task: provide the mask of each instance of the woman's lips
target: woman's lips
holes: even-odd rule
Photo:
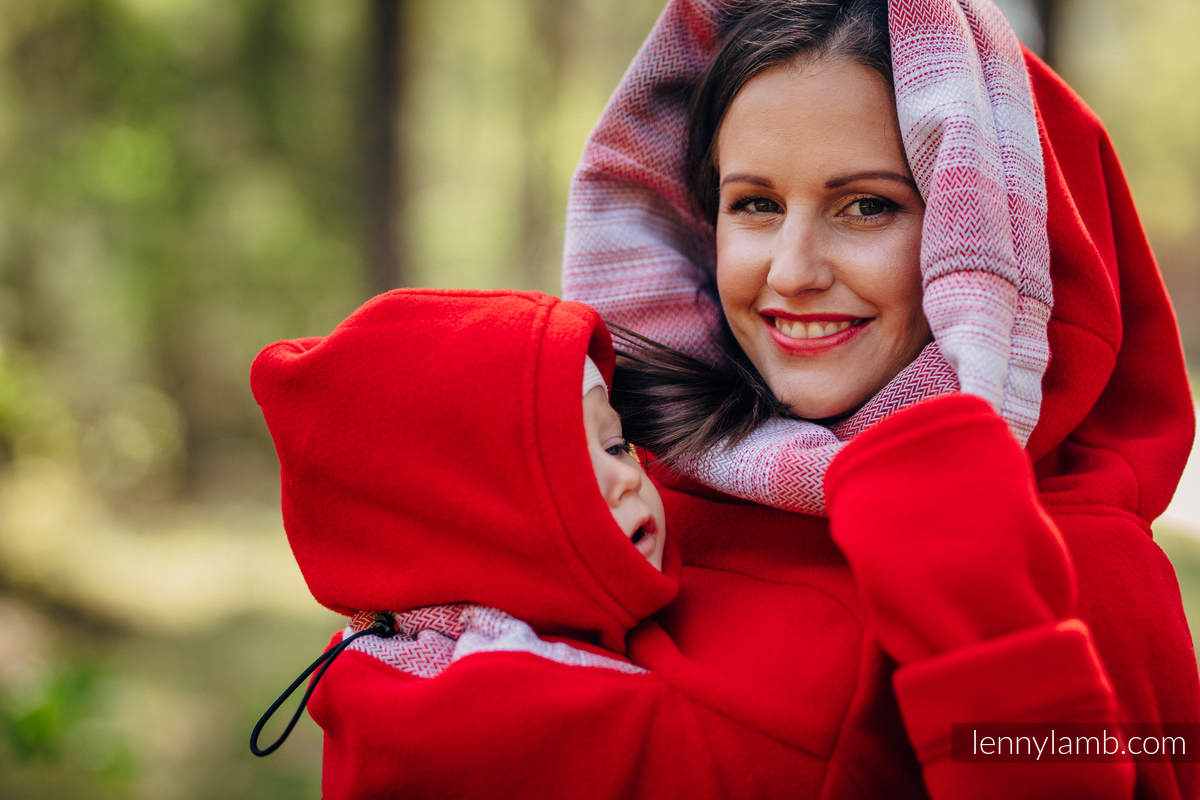
[[[813,315],[798,315],[779,313],[764,313],[763,318],[773,342],[787,355],[810,355],[824,352],[853,340],[866,329],[873,320],[869,318],[857,318],[846,315],[829,314]]]

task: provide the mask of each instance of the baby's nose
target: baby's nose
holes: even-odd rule
[[[609,500],[612,505],[619,503],[627,494],[635,493],[640,489],[644,474],[639,465],[623,460],[614,465],[612,472],[611,488]]]

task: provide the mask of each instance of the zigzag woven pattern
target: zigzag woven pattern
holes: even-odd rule
[[[889,0],[889,24],[898,115],[909,164],[926,203],[922,241],[923,307],[935,341],[855,414],[831,429],[804,421],[772,419],[736,447],[719,446],[681,469],[699,481],[730,494],[783,509],[815,514],[824,513],[823,474],[844,441],[888,415],[923,398],[959,389],[986,398],[1002,415],[1023,444],[1037,422],[1041,403],[1041,380],[1049,360],[1047,329],[1051,306],[1044,170],[1031,92],[1017,38],[990,0]],[[713,228],[692,213],[683,172],[688,94],[717,48],[717,19],[730,0],[671,0],[616,90],[589,141],[573,179],[568,202],[563,281],[565,297],[594,305],[606,318],[698,357],[711,360],[721,311],[700,289],[714,270]]]
[[[641,674],[646,670],[623,661],[573,647],[563,642],[549,642],[540,638],[528,624],[498,609],[474,604],[449,604],[419,608],[394,614],[397,635],[387,639],[374,636],[359,637],[346,648],[359,651],[401,671],[422,678],[431,678],[441,673],[453,663],[471,655],[488,652],[524,652],[566,665],[609,669],[630,674]],[[349,625],[342,634],[344,638],[375,623],[373,614],[361,612],[352,617]]]

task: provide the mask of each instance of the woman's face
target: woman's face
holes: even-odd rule
[[[920,242],[924,205],[911,176],[902,147],[892,92],[883,78],[872,69],[842,58],[785,64],[765,70],[750,80],[733,100],[717,134],[716,156],[721,186],[716,228],[718,289],[724,314],[738,343],[778,398],[799,416],[811,419],[834,418],[856,410],[915,358],[931,336],[921,308]]]

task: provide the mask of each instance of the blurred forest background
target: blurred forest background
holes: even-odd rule
[[[248,388],[248,365],[261,346],[276,339],[326,333],[368,295],[400,285],[560,289],[558,273],[567,182],[591,125],[662,6],[658,0],[362,0],[243,0],[234,4],[176,0],[2,0],[0,23],[0,689],[0,796],[7,798],[286,798],[319,796],[320,732],[306,719],[280,753],[260,762],[245,747],[254,719],[342,624],[310,598],[281,534],[275,455]],[[1181,317],[1187,350],[1200,357],[1200,250],[1200,101],[1186,79],[1200,71],[1200,7],[1191,0],[1009,0],[1001,3],[1025,41],[1045,55],[1108,123]],[[1190,613],[1200,615],[1200,546],[1179,521],[1159,528],[1158,538],[1177,565]]]

